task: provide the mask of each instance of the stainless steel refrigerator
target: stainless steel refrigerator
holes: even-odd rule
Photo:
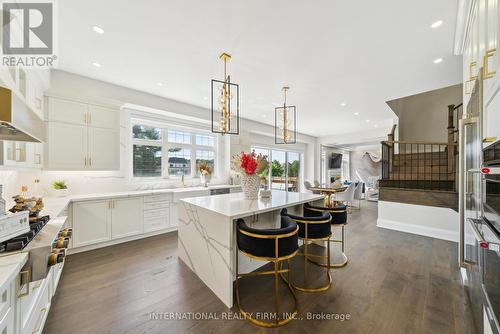
[[[459,205],[460,227],[459,262],[469,298],[473,317],[478,334],[490,330],[494,333],[500,334],[500,327],[497,322],[500,315],[500,306],[496,305],[499,301],[500,288],[498,285],[500,281],[500,251],[500,236],[484,213],[486,194],[486,174],[496,172],[496,166],[489,167],[485,165],[482,139],[483,135],[483,78],[480,74],[476,81],[463,118],[459,122]]]

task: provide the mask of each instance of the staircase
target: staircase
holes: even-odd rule
[[[382,142],[382,177],[379,181],[379,199],[414,204],[449,207],[456,208],[458,198],[456,192],[458,145],[458,120],[462,115],[462,104],[448,106],[448,142],[418,142],[394,141],[395,125],[388,136],[388,140]]]

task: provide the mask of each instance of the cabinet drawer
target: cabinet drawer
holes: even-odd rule
[[[160,202],[145,202],[143,206],[144,210],[152,210],[165,208],[168,209],[170,204],[171,203],[167,201],[164,201]]]
[[[171,201],[171,194],[158,194],[154,195],[148,195],[144,196],[144,203],[154,202],[165,201]]]
[[[13,334],[15,333],[14,328],[14,312],[12,308],[9,308],[3,318],[0,318],[0,333],[3,334]]]
[[[170,210],[168,208],[164,209],[150,210],[144,211],[144,219],[149,218],[154,218],[158,217],[169,216],[169,214]]]
[[[48,312],[49,310],[51,297],[49,293],[49,281],[52,277],[47,276],[47,278],[44,282],[41,287],[40,297],[29,315],[27,325],[24,329],[22,333],[42,333],[43,327],[47,318]]]
[[[10,308],[11,304],[11,284],[8,284],[3,291],[0,291],[0,319],[3,319],[4,317],[8,312]]]
[[[168,228],[169,226],[169,216],[162,216],[164,217],[160,217],[145,219],[144,224],[144,228],[145,232],[147,232]]]

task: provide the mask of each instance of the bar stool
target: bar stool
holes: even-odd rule
[[[343,261],[339,263],[327,264],[321,263],[312,259],[309,259],[310,261],[319,265],[324,266],[331,268],[337,268],[345,266],[348,262],[348,259],[345,253],[345,226],[347,223],[347,206],[343,204],[338,204],[334,207],[327,207],[315,206],[308,203],[305,203],[303,207],[304,212],[304,216],[311,217],[316,217],[321,216],[324,212],[328,212],[331,216],[331,225],[336,226],[341,226],[341,240],[336,240],[330,237],[328,245],[331,242],[341,243],[341,248]]]
[[[281,217],[288,217],[297,223],[298,227],[299,227],[298,236],[303,242],[304,248],[302,252],[296,254],[304,257],[304,286],[300,286],[293,282],[288,281],[294,289],[304,292],[312,293],[326,291],[331,287],[332,279],[329,266],[330,262],[330,251],[329,242],[327,242],[327,255],[318,255],[309,253],[308,248],[310,242],[317,241],[328,241],[331,237],[331,216],[327,211],[318,216],[313,216],[305,217],[289,214],[286,209],[281,209]],[[326,285],[316,288],[307,287],[308,275],[308,261],[311,257],[318,258],[322,258],[327,260],[326,274],[328,283]],[[285,281],[287,280],[282,276]]]
[[[279,314],[280,307],[279,292],[279,275],[287,274],[290,283],[290,270],[280,268],[281,262],[287,260],[289,268],[290,260],[298,251],[298,228],[297,224],[287,217],[281,217],[281,228],[271,229],[257,229],[247,226],[243,219],[238,219],[237,224],[237,242],[239,251],[247,257],[263,261],[269,261],[274,263],[274,270],[246,273],[239,273],[238,264],[238,253],[236,257],[236,294],[239,310],[246,320],[256,325],[263,327],[278,327],[286,324],[295,318],[298,312],[296,295],[289,283],[287,284],[288,288],[291,293],[294,300],[294,309],[292,313],[288,313],[280,319]],[[262,275],[274,275],[275,318],[273,322],[259,320],[254,317],[242,307],[240,300],[239,285],[239,280],[244,277]]]

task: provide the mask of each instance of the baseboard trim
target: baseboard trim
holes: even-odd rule
[[[449,241],[458,242],[458,234],[452,231],[417,225],[404,223],[385,219],[377,218],[377,227],[408,233],[445,240]]]
[[[177,226],[173,227],[170,227],[166,229],[158,230],[136,235],[118,239],[108,241],[80,247],[74,248],[69,248],[67,251],[67,255],[77,254],[78,253],[92,250],[96,249],[110,246],[126,242],[131,241],[137,240],[153,236],[167,233],[177,231]]]

